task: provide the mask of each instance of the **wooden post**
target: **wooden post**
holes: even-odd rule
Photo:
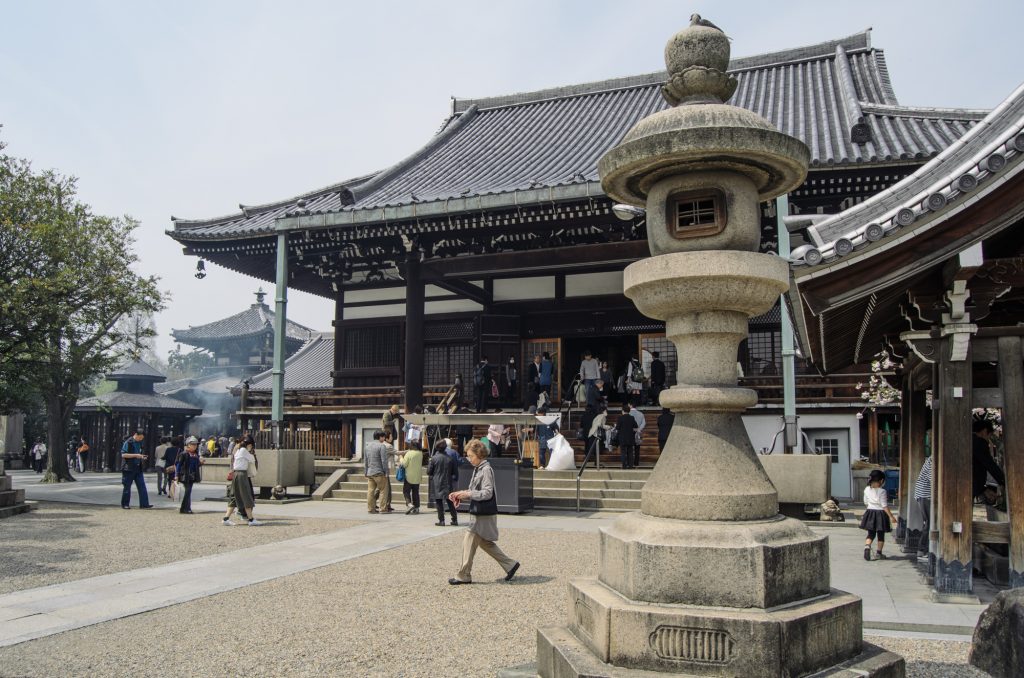
[[[1024,587],[1024,422],[1019,418],[1024,409],[1024,366],[1022,362],[1022,341],[1020,336],[998,337],[998,361],[1004,414],[1002,418],[1008,519],[1010,528],[1009,549],[1009,586],[1014,587]]]
[[[868,410],[868,454],[869,460],[873,463],[879,463],[878,444],[879,440],[878,427],[877,412],[873,410]]]
[[[938,532],[938,547],[934,585],[937,593],[951,595],[969,595],[973,592],[972,571],[972,531],[973,499],[970,492],[972,468],[972,404],[971,400],[972,380],[972,365],[969,353],[964,360],[954,361],[950,360],[953,338],[949,336],[942,341],[938,394],[940,398],[938,452],[936,461],[941,469],[937,486],[938,508],[934,527]]]
[[[421,274],[420,251],[414,250],[408,254],[405,270],[406,276],[405,396],[405,412],[411,412],[417,406],[423,403],[424,361],[423,331],[425,307],[425,288]]]
[[[908,423],[911,404],[911,379],[909,373],[903,375],[901,393],[901,414],[899,442],[899,458],[900,480],[898,487],[899,511],[895,533],[895,541],[899,544],[905,545],[908,527],[909,513],[909,505],[914,502],[907,502],[909,475],[909,440],[910,428]],[[892,504],[893,498],[889,497]]]
[[[907,530],[902,550],[908,553],[915,553],[922,550],[927,551],[928,534],[924,532],[923,515],[914,497],[914,488],[925,458],[925,436],[929,421],[924,391],[913,391],[911,387],[905,396],[902,423],[907,430],[904,440],[907,447],[906,459],[901,461],[901,477],[904,495],[900,507],[900,514],[907,516]]]
[[[343,342],[344,334],[340,329],[344,316],[345,291],[340,288],[335,297],[335,317],[333,322],[335,343],[334,347],[333,370],[333,386],[338,389],[341,385],[341,381],[340,372],[342,368],[343,350]]]

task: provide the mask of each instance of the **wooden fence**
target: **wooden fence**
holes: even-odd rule
[[[343,435],[343,431],[286,430],[282,432],[282,449],[311,449],[316,457],[335,458],[349,458],[351,450],[347,449]],[[255,432],[254,437],[258,449],[268,449],[272,447],[273,430],[261,430]]]

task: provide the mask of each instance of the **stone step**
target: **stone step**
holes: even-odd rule
[[[639,501],[641,498],[641,492],[634,490],[596,489],[581,489],[580,496],[592,499],[606,498],[627,499]],[[535,487],[533,493],[535,501],[539,499],[556,498],[570,498],[575,499],[576,493],[575,488],[556,489],[540,488]]]
[[[584,476],[580,483],[581,488],[597,489],[642,490],[646,481],[624,480],[592,480]],[[569,488],[576,489],[576,479],[551,478],[535,477],[533,484],[534,488],[543,488],[560,489]]]
[[[25,490],[23,489],[0,491],[0,507],[9,507],[24,503],[25,495]]]
[[[584,472],[583,479],[588,480],[631,480],[645,482],[649,477],[653,469],[649,468],[634,469],[604,468],[597,470],[589,466]],[[569,479],[574,481],[579,471],[580,470],[553,471],[535,471],[534,480],[549,478],[554,479]]]
[[[8,475],[0,475],[0,492],[12,490],[13,486],[13,477]]]
[[[32,510],[32,506],[28,504],[22,503],[11,506],[0,506],[0,519],[8,518],[19,514],[26,513]]]
[[[580,505],[581,509],[629,511],[640,510],[641,504],[640,499],[602,498],[585,498],[581,496]],[[572,498],[552,498],[534,499],[534,509],[559,509],[576,510],[576,500],[574,495]]]

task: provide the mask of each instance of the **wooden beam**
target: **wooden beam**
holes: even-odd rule
[[[1004,402],[1003,431],[1008,521],[1010,533],[1009,538],[1009,582],[1011,587],[1024,587],[1024,423],[1020,416],[1024,409],[1024,364],[1021,359],[1023,342],[1020,337],[1002,337],[998,339],[1000,384]]]
[[[423,263],[423,278],[427,282],[436,284],[437,280],[474,278],[491,279],[512,273],[561,273],[592,269],[615,270],[651,254],[646,240],[550,248],[537,250],[455,257],[439,260],[431,260]]]
[[[345,300],[345,293],[343,289],[336,292],[335,303],[335,317],[332,323],[335,339],[332,370],[331,374],[332,376],[333,386],[337,387],[341,385],[340,379],[337,375],[340,370],[344,353],[344,332],[338,331],[344,318]]]
[[[424,360],[423,335],[425,308],[425,285],[421,278],[421,264],[418,252],[411,252],[406,262],[406,276],[405,371],[405,411],[410,412],[423,402]]]
[[[486,307],[493,302],[493,294],[478,286],[462,280],[439,280],[434,283],[436,286],[448,291],[458,296],[480,304]]]
[[[931,423],[924,390],[909,390],[909,396],[904,402],[902,425],[908,430],[905,439],[908,449],[906,465],[901,465],[901,480],[904,473],[907,477],[905,485],[906,496],[900,501],[900,515],[907,514],[907,533],[903,546],[903,551],[908,553],[927,552],[928,538],[924,511],[931,509],[921,507],[914,498],[914,488],[926,456],[926,432]]]
[[[971,400],[972,364],[969,358],[962,361],[950,361],[952,337],[942,340],[939,381],[939,391],[941,395],[940,424],[937,463],[941,468],[937,489],[938,507],[935,523],[939,538],[934,587],[939,594],[970,595],[973,591],[972,533],[973,501],[970,490],[972,475],[972,405]]]

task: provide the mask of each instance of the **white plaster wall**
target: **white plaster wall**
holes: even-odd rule
[[[345,302],[362,302],[392,300],[405,300],[405,287],[396,287],[394,288],[364,290],[351,290],[345,292]],[[346,316],[349,310],[346,309]]]
[[[509,301],[533,299],[553,299],[555,295],[555,276],[544,276],[542,277],[532,277],[509,279],[498,279],[494,281],[493,293],[495,301]]]
[[[345,320],[397,317],[405,316],[406,312],[404,303],[391,304],[383,303],[381,305],[351,308],[345,308]],[[464,312],[480,312],[483,307],[479,304],[466,300],[434,301],[425,302],[425,312],[428,316],[434,314]]]
[[[859,425],[855,412],[846,413],[800,414],[797,422],[801,429],[845,429],[849,431],[851,464],[858,456],[860,448]],[[745,414],[742,418],[755,452],[759,452],[764,448],[770,449],[776,432],[782,427],[782,416],[773,414]],[[775,453],[783,451],[783,441],[781,433],[775,445]],[[804,442],[801,436],[795,449],[795,453],[803,453]]]
[[[363,431],[367,429],[371,431],[380,428],[381,422],[380,416],[375,418],[360,418],[356,419],[355,441],[355,447],[353,459],[362,459],[365,444],[373,439],[368,437],[364,441]]]
[[[574,297],[617,294],[623,294],[623,275],[622,271],[610,272],[566,275],[566,297]]]

